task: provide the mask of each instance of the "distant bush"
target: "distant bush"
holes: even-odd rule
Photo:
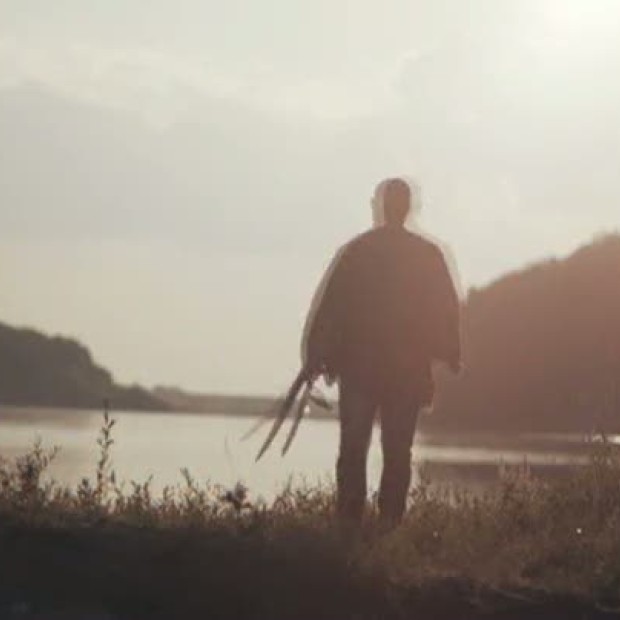
[[[457,379],[446,378],[442,383],[434,419],[428,423],[502,430],[597,432],[603,430],[620,432],[620,234],[612,234],[601,237],[562,260],[550,260],[507,275],[483,288],[470,292],[463,309],[463,345],[465,372]]]
[[[88,349],[73,339],[57,336],[51,337],[32,329],[18,328],[0,323],[0,403],[15,405],[94,408],[99,408],[104,400],[111,400],[117,408],[164,411],[170,409],[166,403],[139,386],[123,386],[115,383],[110,372],[95,363]]]

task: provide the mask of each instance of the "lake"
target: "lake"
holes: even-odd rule
[[[186,467],[199,482],[209,480],[231,488],[238,480],[248,486],[252,497],[271,497],[289,481],[313,483],[332,480],[338,440],[338,426],[335,419],[310,419],[304,421],[288,454],[283,458],[280,451],[287,429],[281,432],[270,450],[258,464],[253,460],[269,429],[268,423],[246,440],[241,439],[256,422],[258,418],[203,414],[114,412],[117,423],[114,429],[113,463],[119,479],[142,482],[152,476],[155,490],[182,482],[180,470]],[[551,434],[427,434],[422,431],[417,433],[414,450],[414,469],[424,462],[433,481],[439,484],[463,484],[472,489],[483,488],[497,480],[500,464],[522,464],[525,460],[538,473],[545,475],[562,475],[571,464],[583,462],[587,449],[583,436]],[[45,446],[59,445],[61,450],[50,470],[52,476],[63,483],[74,484],[84,477],[93,478],[98,450],[96,440],[102,420],[102,412],[71,410],[20,408],[0,406],[0,455],[11,458],[25,453],[38,436]],[[382,461],[376,428],[369,458],[369,485],[374,488],[377,484]]]

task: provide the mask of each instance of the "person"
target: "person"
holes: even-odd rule
[[[373,200],[375,226],[352,240],[338,251],[317,292],[307,319],[302,344],[304,363],[310,374],[339,380],[340,443],[337,464],[337,512],[342,522],[356,528],[361,524],[366,500],[366,463],[375,415],[380,415],[383,464],[378,500],[381,523],[388,529],[398,525],[403,515],[411,479],[411,452],[418,412],[432,401],[434,392],[432,366],[435,361],[444,362],[456,373],[461,367],[458,296],[444,257],[438,246],[420,235],[409,231],[405,226],[412,209],[411,185],[396,177],[379,184]]]

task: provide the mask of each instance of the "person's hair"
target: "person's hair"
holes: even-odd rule
[[[385,223],[395,225],[403,225],[411,209],[411,190],[407,182],[399,178],[393,178],[384,181],[382,190],[383,198],[383,206]]]

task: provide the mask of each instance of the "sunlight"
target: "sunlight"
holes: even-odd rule
[[[595,0],[591,2],[586,2],[582,0],[549,0],[539,7],[543,13],[544,23],[553,44],[580,50],[600,41],[598,37],[615,36],[617,23],[620,16],[620,4],[609,0]]]
[[[606,13],[608,8],[616,6],[615,3],[595,2],[584,2],[581,0],[550,0],[544,5],[549,20],[555,25],[564,30],[573,30],[585,28],[594,24],[600,23],[602,16]]]

